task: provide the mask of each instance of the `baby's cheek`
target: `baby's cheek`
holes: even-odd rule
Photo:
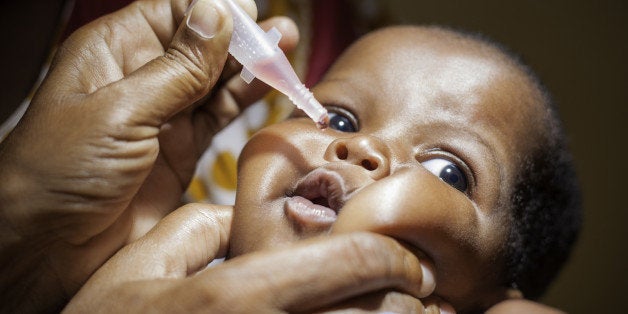
[[[473,207],[467,197],[422,168],[403,169],[386,178],[377,181],[362,189],[351,198],[340,211],[338,219],[334,225],[333,232],[369,231],[393,235],[399,234],[406,238],[415,238],[420,235],[434,240],[439,238],[452,236],[465,232],[474,233],[477,217]]]
[[[390,236],[403,243],[421,259],[433,265],[436,279],[436,295],[455,304],[464,304],[465,299],[483,286],[486,266],[491,261],[482,250],[484,239],[482,230],[485,218],[481,218],[469,198],[464,194],[453,188],[422,168],[416,168],[397,172],[362,189],[343,207],[333,228],[332,233],[344,233],[358,231],[368,231]]]
[[[449,186],[423,168],[404,170],[384,179],[380,180],[361,190],[343,207],[333,227],[332,233],[343,233],[359,231],[368,231],[390,236],[410,246],[412,250],[417,250],[420,258],[427,258],[435,266],[437,285],[437,290],[439,286],[447,288],[438,290],[448,294],[456,294],[449,291],[458,282],[465,292],[473,288],[473,282],[468,280],[468,274],[473,272],[481,261],[476,254],[479,243],[478,217],[474,207],[466,195]]]

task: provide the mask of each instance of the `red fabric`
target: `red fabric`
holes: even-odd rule
[[[333,62],[357,37],[352,23],[353,17],[349,3],[345,0],[313,0],[313,31],[310,50],[311,52],[308,64],[308,70],[305,81],[305,85],[309,87],[317,83]]]

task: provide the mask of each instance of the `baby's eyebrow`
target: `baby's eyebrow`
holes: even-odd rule
[[[476,185],[478,182],[477,176],[480,174],[476,173],[479,169],[483,169],[484,175],[482,178],[482,184],[486,183],[489,185],[495,186],[499,191],[497,194],[497,202],[501,201],[501,196],[505,194],[503,192],[506,187],[503,183],[505,182],[505,166],[503,162],[500,162],[495,146],[490,143],[487,139],[474,129],[465,129],[462,133],[469,137],[470,137],[474,143],[479,144],[474,147],[480,147],[480,151],[472,153],[470,157],[474,165],[469,165],[474,168],[473,174],[476,178]],[[488,208],[483,211],[493,211]],[[475,151],[472,147],[469,151]],[[489,175],[493,173],[496,175]],[[489,181],[494,180],[494,182]]]
[[[486,138],[473,128],[465,127],[461,127],[459,123],[453,122],[451,120],[441,119],[443,120],[432,121],[421,126],[421,129],[426,130],[424,129],[430,130],[430,133],[438,134],[438,137],[445,137],[452,140],[460,139],[464,139],[464,142],[471,142],[480,144],[489,155],[492,162],[497,164],[497,156],[494,147],[488,142]]]

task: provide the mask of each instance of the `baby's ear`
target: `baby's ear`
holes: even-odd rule
[[[523,293],[518,289],[512,287],[502,286],[495,289],[488,295],[483,299],[481,303],[484,308],[490,308],[490,311],[486,313],[511,313],[509,312],[492,311],[496,308],[500,310],[503,304],[509,304],[512,302],[517,302],[524,299]]]
[[[505,299],[521,299],[523,298],[523,294],[519,289],[511,288],[507,288],[505,292]]]
[[[547,314],[566,314],[563,311],[535,302],[529,300],[521,299],[511,299],[500,302],[488,309],[485,313],[488,314],[507,314],[524,313]]]

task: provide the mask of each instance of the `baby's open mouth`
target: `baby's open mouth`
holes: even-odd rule
[[[338,173],[323,169],[318,169],[313,171],[299,181],[293,193],[289,193],[288,198],[285,204],[285,212],[289,219],[296,223],[299,227],[309,230],[316,230],[327,229],[336,221],[338,213],[346,201],[347,197],[347,192],[344,179]]]

